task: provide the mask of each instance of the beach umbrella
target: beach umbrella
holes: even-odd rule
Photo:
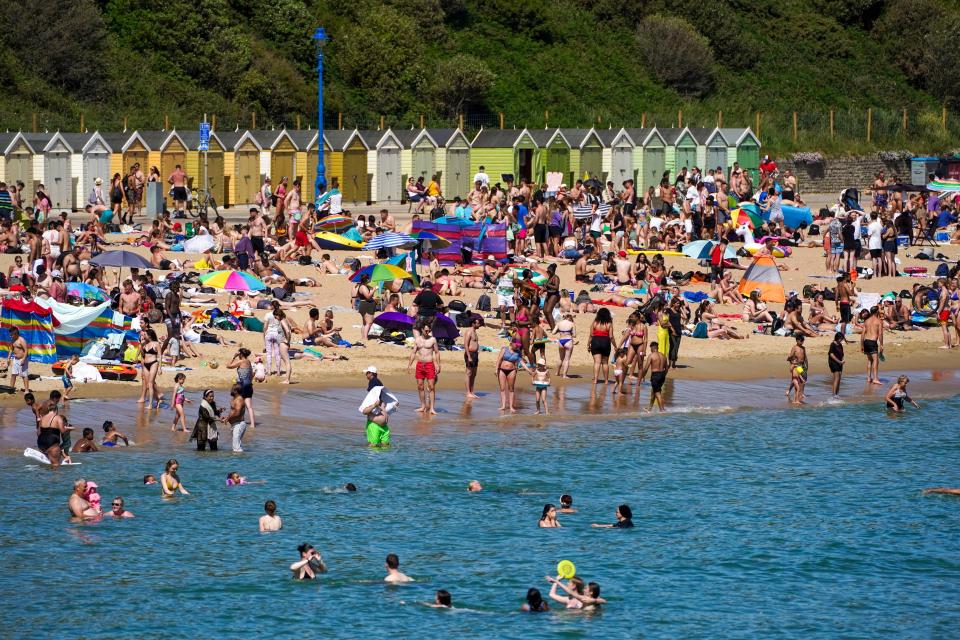
[[[412,246],[417,244],[417,240],[408,235],[394,232],[387,232],[374,237],[363,245],[364,250],[376,250],[390,248],[407,247]]]
[[[453,243],[449,240],[432,232],[422,230],[410,235],[419,242],[427,242],[429,247],[435,249],[442,249],[450,246]]]
[[[415,318],[399,312],[384,312],[374,318],[373,323],[381,327],[386,331],[390,332],[395,331],[407,331],[412,329],[415,322]]]
[[[459,337],[460,333],[454,321],[446,315],[438,313],[435,317],[432,326],[432,331],[435,338],[440,339],[448,339],[452,340]]]
[[[396,279],[403,279],[412,278],[411,274],[403,269],[391,264],[373,264],[362,268],[350,276],[349,280],[352,282],[359,282],[362,276],[369,275],[371,283],[390,282]]]
[[[348,229],[355,224],[354,219],[339,215],[330,215],[318,221],[315,227],[319,230],[338,231]]]
[[[203,285],[227,291],[259,291],[268,288],[261,280],[245,272],[226,270],[221,270],[205,274],[200,277],[200,283]]]
[[[700,260],[709,260],[712,252],[717,243],[711,240],[698,240],[683,245],[682,252],[685,256]],[[724,253],[723,259],[736,259],[736,253],[728,246]]]
[[[548,276],[545,275],[536,271],[531,270],[531,281],[538,286],[544,285],[548,281]],[[526,268],[522,267],[512,268],[514,278],[518,279],[522,279],[522,275]]]
[[[214,238],[209,234],[204,233],[193,237],[183,243],[184,251],[190,253],[203,253],[213,248],[216,244]]]
[[[731,216],[737,226],[745,224],[749,225],[753,230],[761,227],[763,223],[762,218],[748,209],[742,208],[738,208],[731,212]]]
[[[101,267],[126,267],[148,269],[152,267],[151,263],[140,255],[130,251],[120,250],[116,250],[102,253],[92,258],[90,262]]]
[[[67,295],[88,300],[105,301],[108,299],[106,294],[100,289],[94,285],[86,283],[74,282],[69,282],[67,285]]]
[[[361,250],[363,247],[361,243],[345,236],[325,231],[322,231],[315,234],[314,237],[319,247],[326,250]]]

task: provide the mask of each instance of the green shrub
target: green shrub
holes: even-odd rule
[[[644,19],[638,25],[636,35],[640,51],[648,70],[661,82],[685,96],[698,97],[710,93],[714,83],[714,57],[707,39],[698,33],[690,23],[681,18],[657,14]]]

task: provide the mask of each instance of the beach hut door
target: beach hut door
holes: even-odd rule
[[[111,183],[112,176],[110,173],[110,161],[109,154],[104,152],[89,152],[84,157],[83,187],[81,191],[85,198],[93,187],[95,179],[99,177],[103,180],[103,189],[105,198],[109,198],[109,190]]]
[[[50,198],[52,207],[56,209],[64,209],[73,210],[73,199],[71,198],[72,184],[69,168],[69,154],[65,152],[50,152],[45,155],[45,176],[47,193]]]
[[[708,147],[707,152],[706,166],[704,169],[704,174],[707,169],[715,169],[719,167],[726,171],[727,149],[725,146],[720,145]]]
[[[632,160],[633,152],[631,148],[626,146],[622,147],[614,147],[612,155],[612,174],[611,179],[617,188],[621,187],[623,182],[633,177]]]
[[[396,148],[384,148],[379,151],[378,168],[378,201],[383,202],[399,202],[401,185],[400,162],[400,150]]]
[[[448,195],[464,197],[469,193],[471,187],[470,183],[468,151],[463,149],[457,149],[448,151],[447,163]]]

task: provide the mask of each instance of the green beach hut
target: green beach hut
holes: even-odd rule
[[[690,131],[698,143],[697,164],[705,175],[707,170],[721,168],[725,175],[728,171],[728,153],[729,143],[719,128],[691,128]]]
[[[465,198],[472,188],[471,180],[473,175],[470,171],[470,141],[459,128],[432,128],[425,131],[437,145],[435,160],[435,171],[441,175],[441,188],[448,201],[458,196]]]
[[[570,170],[573,175],[573,179],[595,178],[602,181],[606,181],[606,175],[609,170],[604,171],[604,143],[597,131],[592,128],[587,129],[577,128],[560,128],[560,133],[570,142]]]
[[[647,128],[625,129],[627,133],[636,144],[634,152],[634,166],[637,172],[636,182],[639,190],[646,191],[649,186],[659,186],[662,175],[667,167],[667,142],[657,127]]]
[[[697,160],[698,143],[689,128],[665,128],[660,130],[667,144],[666,155],[667,167],[670,168],[674,178],[684,166],[689,170],[698,165]]]
[[[760,141],[750,128],[723,128],[719,130],[728,143],[727,166],[732,166],[734,162],[738,162],[743,169],[748,170],[755,183],[759,178],[760,150]]]
[[[539,161],[535,160],[535,169],[533,180],[540,183],[545,182],[547,173],[558,172],[563,175],[563,183],[572,183],[574,179],[571,169],[571,145],[560,129],[545,129],[532,131],[531,134],[538,147]]]
[[[481,129],[476,135],[471,143],[470,160],[470,172],[475,175],[482,165],[493,183],[503,183],[503,175],[512,175],[517,182],[521,178],[531,181],[538,175],[540,155],[536,152],[540,149],[528,129],[518,130]]]

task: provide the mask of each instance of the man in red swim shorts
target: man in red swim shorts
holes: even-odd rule
[[[421,404],[415,411],[436,415],[435,406],[435,390],[436,380],[441,370],[437,340],[431,334],[431,324],[424,324],[415,335],[414,349],[408,363],[408,372],[416,361],[415,375]]]

